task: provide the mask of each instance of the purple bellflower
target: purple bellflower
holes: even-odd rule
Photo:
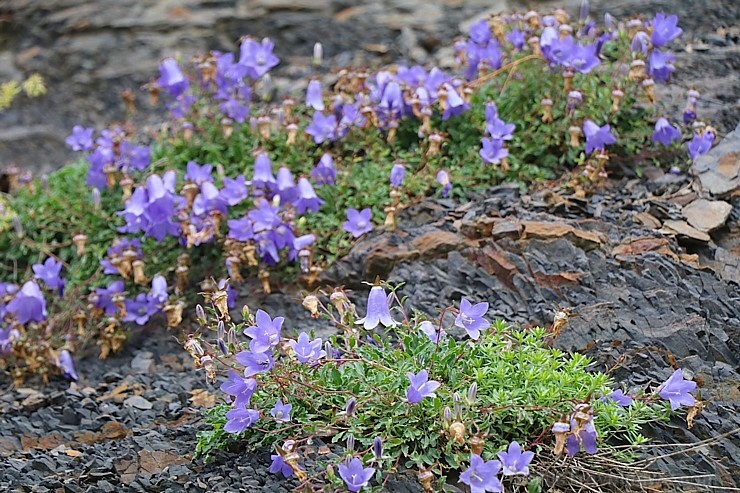
[[[58,357],[57,365],[62,370],[63,377],[74,381],[78,381],[79,379],[74,366],[74,362],[72,356],[68,350],[62,350]]]
[[[267,200],[261,200],[257,209],[254,209],[248,212],[248,217],[253,223],[253,232],[258,233],[264,231],[273,229],[280,225],[281,221],[277,208],[272,207]]]
[[[676,128],[670,124],[666,118],[661,117],[656,122],[653,134],[651,139],[653,143],[658,144],[658,143],[666,147],[670,146],[681,137],[681,132]]]
[[[294,204],[296,208],[296,211],[299,215],[305,213],[306,211],[317,212],[324,201],[317,196],[311,184],[308,179],[301,177],[298,182],[298,197]]]
[[[663,13],[659,12],[655,16],[651,23],[653,29],[651,39],[653,46],[660,47],[669,43],[681,35],[682,29],[677,26],[678,19],[676,15],[667,16]]]
[[[446,336],[446,332],[442,329],[435,326],[432,322],[428,321],[422,321],[419,326],[419,328],[433,343],[437,343],[438,341],[442,339]]]
[[[325,141],[332,141],[336,140],[338,136],[337,131],[337,120],[336,116],[332,114],[326,115],[319,111],[315,111],[313,115],[311,124],[306,128],[305,132],[313,137],[316,144],[320,144]]]
[[[151,286],[152,286],[149,297],[157,301],[161,305],[165,304],[168,299],[168,294],[167,290],[168,288],[166,279],[161,275],[156,275],[152,280]]]
[[[238,241],[246,242],[254,238],[254,235],[252,222],[247,216],[240,219],[228,220],[227,225],[228,223],[229,231],[228,236],[237,240]]]
[[[301,332],[297,341],[293,340],[288,341],[288,343],[295,353],[296,359],[302,363],[306,363],[312,360],[318,360],[326,356],[326,352],[322,348],[323,343],[321,338],[317,338],[311,341],[308,334],[304,332]]]
[[[151,316],[159,312],[158,301],[144,293],[139,293],[135,299],[125,299],[126,315],[122,320],[126,322],[134,322],[138,325],[145,325]]]
[[[268,38],[264,38],[261,43],[251,38],[247,38],[242,43],[240,47],[240,58],[238,63],[246,70],[246,75],[255,80],[259,79],[267,73],[272,68],[279,64],[280,60],[273,54],[274,43]]]
[[[521,51],[524,47],[526,41],[524,32],[515,27],[513,30],[506,35],[506,40],[510,42],[517,50]]]
[[[112,300],[112,297],[117,294],[123,293],[124,289],[124,282],[120,280],[112,282],[107,288],[96,288],[95,293],[96,299],[94,304],[96,308],[104,310],[105,314],[111,316],[118,313],[119,309]]]
[[[622,407],[627,407],[631,405],[634,401],[632,397],[625,395],[621,389],[617,389],[604,397],[613,401],[618,405]]]
[[[458,327],[465,329],[471,339],[476,340],[480,337],[480,331],[487,329],[490,325],[489,321],[483,318],[488,310],[489,306],[488,302],[483,302],[473,305],[466,299],[462,298],[460,305],[460,309],[454,323]]]
[[[223,187],[220,192],[220,199],[226,202],[230,207],[238,204],[247,198],[248,194],[245,177],[240,174],[236,178],[232,179],[224,176],[223,183]]]
[[[370,208],[363,209],[362,211],[358,211],[355,209],[351,208],[346,211],[348,221],[347,220],[343,225],[344,230],[350,233],[355,239],[366,233],[371,231],[373,227],[371,218],[372,212]]]
[[[349,464],[341,463],[338,467],[339,475],[344,481],[349,491],[353,492],[357,492],[369,483],[375,473],[375,468],[369,467],[364,469],[362,462],[357,458],[352,458]]]
[[[321,88],[320,81],[316,80],[311,80],[308,85],[307,89],[306,98],[306,105],[312,108],[317,111],[323,111],[325,107],[322,96],[322,92]]]
[[[263,188],[274,185],[277,183],[272,171],[272,164],[270,158],[266,153],[263,152],[258,154],[255,160],[254,167],[253,179],[252,181],[255,187],[259,188]]]
[[[373,286],[368,296],[367,309],[366,317],[360,319],[355,322],[357,324],[363,324],[365,330],[372,330],[381,323],[386,327],[395,327],[396,323],[391,316],[387,297],[383,286]]]
[[[485,113],[486,131],[492,139],[501,140],[510,140],[514,137],[512,135],[516,127],[514,124],[508,124],[498,117],[498,111],[496,105],[491,102],[486,105]]]
[[[252,396],[257,387],[257,383],[255,379],[242,377],[240,374],[233,370],[229,370],[228,375],[229,379],[220,386],[220,390],[226,394],[234,397],[233,404],[235,408],[242,408],[248,406]]]
[[[585,154],[589,155],[596,150],[603,150],[607,144],[608,145],[616,143],[616,138],[611,133],[609,124],[599,127],[597,124],[590,120],[585,120],[583,127],[583,132],[586,138]]]
[[[503,491],[503,486],[497,476],[501,468],[501,463],[497,460],[484,461],[478,454],[471,454],[470,467],[460,474],[460,481],[470,487],[471,493],[484,493],[489,492],[498,493]]]
[[[689,393],[697,388],[696,382],[692,381],[684,380],[682,370],[678,368],[667,381],[662,384],[659,390],[659,396],[663,399],[670,401],[671,409],[675,410],[682,406],[689,407],[695,405],[695,398]]]
[[[285,204],[294,201],[297,197],[297,191],[294,178],[289,168],[285,167],[281,167],[278,171],[276,181],[277,193],[279,194],[281,203]]]
[[[405,167],[401,164],[393,164],[390,174],[390,182],[392,187],[398,188],[402,186],[405,176]]]
[[[272,454],[271,456],[272,462],[268,472],[275,474],[281,472],[285,478],[290,478],[293,474],[293,468],[289,465],[284,462],[282,458],[279,454]]]
[[[212,172],[213,168],[211,164],[198,165],[195,161],[189,161],[186,166],[186,171],[184,178],[189,181],[198,185],[207,182],[213,182]]]
[[[165,58],[159,66],[160,77],[157,81],[158,86],[166,91],[174,98],[176,98],[186,91],[189,87],[188,81],[183,74],[174,58]]]
[[[271,416],[278,422],[290,422],[291,420],[290,413],[292,409],[292,405],[288,403],[283,404],[282,400],[278,400],[275,405],[270,412]]]
[[[694,160],[699,156],[709,152],[714,141],[715,136],[714,132],[706,131],[703,134],[695,133],[692,139],[688,144],[688,149],[691,159]]]
[[[506,452],[499,452],[497,455],[499,458],[503,467],[503,476],[509,476],[520,475],[525,476],[529,476],[529,465],[532,461],[535,455],[534,452],[529,451],[523,452],[518,442],[515,441],[510,443]]]
[[[649,38],[648,34],[643,31],[638,31],[633,37],[631,44],[631,51],[636,54],[636,53],[640,53],[643,55],[647,55],[649,47]]]
[[[257,374],[269,371],[274,366],[274,360],[269,352],[259,353],[254,353],[250,351],[243,351],[236,354],[235,359],[241,364],[245,366],[244,374],[246,378]]]
[[[437,182],[442,186],[442,196],[446,198],[449,194],[449,193],[452,188],[452,183],[451,185],[449,174],[445,170],[441,170],[437,173],[436,178]]]
[[[27,281],[20,290],[15,295],[13,299],[7,304],[6,308],[7,312],[13,314],[16,320],[21,324],[25,324],[30,321],[39,322],[45,320],[47,316],[46,303],[42,293],[38,285],[33,281]]]
[[[332,185],[335,183],[336,173],[334,166],[334,162],[332,156],[328,153],[324,153],[316,167],[312,170],[311,175],[317,185],[326,185],[324,184]]]
[[[79,125],[73,126],[72,134],[65,139],[65,143],[71,147],[73,151],[90,151],[94,148],[93,139],[94,128],[85,128]]]
[[[279,343],[281,337],[280,332],[284,321],[284,317],[276,317],[272,319],[269,314],[259,308],[255,316],[256,325],[248,327],[242,332],[251,338],[249,347],[251,352],[256,353],[264,353]]]
[[[60,275],[62,267],[62,263],[55,260],[50,256],[43,264],[34,264],[32,267],[34,274],[34,278],[42,280],[50,289],[54,289],[58,291],[61,297],[63,293],[65,282],[63,278]]]
[[[417,374],[408,371],[406,374],[410,381],[410,384],[406,393],[407,402],[411,404],[416,404],[422,401],[426,397],[435,397],[434,391],[441,385],[440,382],[432,380],[428,380],[428,374],[427,370],[422,370]]]
[[[483,138],[481,142],[483,144],[479,154],[485,163],[494,164],[498,164],[510,154],[504,145],[504,140],[488,138]]]
[[[597,435],[594,423],[593,422],[593,418],[592,416],[586,425],[582,428],[578,434],[572,433],[566,438],[566,448],[568,456],[575,456],[581,449],[587,453],[592,455],[597,452]],[[575,430],[577,426],[575,419],[571,419],[571,429]]]
[[[648,60],[648,74],[656,83],[665,83],[669,82],[671,75],[675,68],[672,64],[674,62],[675,58],[673,54],[669,52],[662,52],[658,50],[653,50],[650,54]]]
[[[243,432],[259,420],[259,414],[257,410],[251,409],[243,409],[233,409],[226,413],[227,422],[224,426],[223,430],[229,433],[239,434]]]

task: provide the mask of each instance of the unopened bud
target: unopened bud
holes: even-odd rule
[[[217,326],[217,338],[221,339],[224,337],[225,331],[225,325],[223,321],[224,320],[219,320]]]
[[[378,436],[376,436],[373,441],[373,453],[376,460],[380,460],[382,457],[383,448],[382,439]]]
[[[346,441],[346,447],[347,451],[350,455],[354,453],[355,442],[355,438],[353,434],[349,434]]]
[[[322,66],[323,56],[323,46],[320,42],[316,42],[313,48],[313,65],[317,67]]]
[[[97,187],[93,187],[91,194],[91,199],[92,205],[95,210],[99,210],[101,207],[101,195],[100,191]]]
[[[356,406],[356,399],[353,397],[347,401],[345,408],[345,415],[350,418],[353,414]]]
[[[15,215],[12,220],[13,228],[15,233],[18,238],[22,238],[24,236],[24,232],[22,223],[20,219],[17,215]],[[78,253],[79,251],[79,246],[78,248]]]
[[[467,397],[467,403],[472,406],[474,403],[476,399],[477,393],[477,383],[473,382],[470,386],[468,390]]]
[[[206,315],[202,305],[198,304],[197,303],[195,311],[198,321],[201,325],[205,325],[207,321]]]
[[[445,407],[443,413],[443,427],[447,430],[452,423],[453,417],[453,415],[451,410],[449,407]]]

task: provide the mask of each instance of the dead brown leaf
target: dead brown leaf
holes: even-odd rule
[[[603,244],[605,240],[601,234],[584,230],[578,229],[571,225],[563,223],[527,221],[521,223],[523,227],[522,239],[530,238],[553,239],[567,237],[577,245],[584,249],[591,249],[596,248]]]
[[[211,394],[207,391],[203,389],[196,389],[190,392],[191,396],[189,402],[193,405],[197,407],[206,408],[212,408],[215,404],[215,395]]]
[[[697,416],[703,409],[705,405],[703,400],[696,399],[694,405],[689,408],[687,415],[687,423],[688,429],[692,428],[694,424],[694,421]]]
[[[187,464],[190,460],[190,455],[183,455],[162,451],[157,451],[141,450],[138,452],[139,458],[139,465],[140,471],[143,471],[153,475],[160,473],[170,465]]]
[[[98,402],[101,402],[112,399],[118,402],[123,401],[126,396],[126,394],[129,389],[129,385],[127,381],[124,381],[116,387],[111,391],[98,398]]]
[[[583,273],[571,272],[563,272],[556,274],[548,274],[540,272],[534,272],[534,277],[537,284],[546,287],[558,287],[564,285],[577,284],[583,276]]]
[[[75,440],[85,444],[92,444],[102,442],[108,440],[114,440],[126,437],[130,431],[128,428],[116,421],[112,421],[105,423],[99,432],[92,432],[88,431],[75,433]]]

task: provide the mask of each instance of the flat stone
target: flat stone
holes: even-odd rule
[[[740,125],[734,131],[726,135],[722,142],[707,153],[696,158],[691,169],[692,173],[698,177],[701,189],[719,197],[733,195],[740,193]]]
[[[147,410],[152,409],[153,405],[151,402],[140,396],[133,396],[128,398],[123,402],[124,406],[131,407],[142,410]]]
[[[154,369],[154,364],[153,353],[146,351],[141,351],[136,354],[131,363],[132,369],[137,373],[144,374],[151,373]]]
[[[713,231],[723,226],[726,222],[732,210],[732,205],[723,201],[712,201],[704,199],[697,199],[684,207],[682,211],[683,216],[691,226],[701,231],[708,232]]]
[[[664,234],[681,236],[687,238],[708,243],[711,239],[708,234],[691,226],[686,221],[668,220],[664,222],[663,228],[659,231]]]

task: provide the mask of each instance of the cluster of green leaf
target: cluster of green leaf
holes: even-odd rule
[[[270,372],[256,376],[259,383],[249,405],[260,411],[260,419],[253,427],[237,437],[224,432],[225,415],[232,407],[224,403],[209,411],[206,419],[213,428],[199,434],[197,453],[206,457],[237,439],[253,451],[274,446],[290,439],[302,443],[316,436],[342,446],[350,434],[355,437],[357,450],[366,452],[366,461],[372,457],[370,450],[374,436],[382,437],[387,457],[385,466],[397,472],[406,468],[416,471],[431,469],[442,476],[470,460],[470,437],[477,433],[485,438],[484,455],[490,457],[514,440],[531,445],[535,451],[548,448],[551,437],[547,432],[560,417],[569,415],[578,403],[592,403],[601,448],[611,443],[640,442],[639,430],[643,423],[664,419],[668,414],[666,404],[638,400],[628,408],[621,408],[612,401],[601,397],[611,392],[614,382],[607,374],[588,371],[592,360],[580,354],[569,355],[546,344],[547,332],[541,328],[526,330],[498,321],[476,341],[445,338],[437,345],[413,323],[394,328],[385,337],[373,333],[371,343],[338,335],[331,338],[332,347],[346,349],[339,358],[327,358],[314,365],[302,364],[288,355],[280,356]],[[442,383],[436,394],[415,405],[409,404],[404,396],[409,384],[406,372],[418,373],[422,369],[429,370],[429,378]],[[452,419],[465,425],[466,435],[463,444],[453,440],[443,415],[446,407],[454,410],[456,401],[461,412]],[[292,404],[291,423],[279,423],[270,418],[268,411],[278,399]],[[356,399],[356,408],[350,417],[345,414],[345,406],[350,398]],[[477,384],[477,394],[472,402],[466,397],[472,384]]]

